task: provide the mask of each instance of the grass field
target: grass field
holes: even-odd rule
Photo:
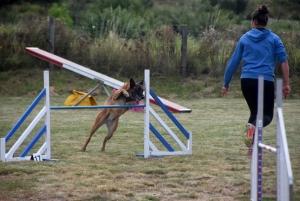
[[[85,141],[96,116],[100,110],[64,110],[51,112],[51,128],[52,158],[59,160],[55,162],[36,162],[32,161],[0,163],[0,200],[78,200],[121,201],[125,200],[136,201],[150,200],[154,201],[197,200],[225,201],[236,200],[249,200],[250,188],[250,157],[246,155],[247,149],[243,143],[244,135],[244,126],[248,118],[249,112],[244,99],[217,98],[213,99],[192,99],[188,100],[176,99],[171,100],[192,109],[192,113],[175,115],[185,128],[193,133],[193,154],[189,156],[167,156],[163,158],[155,158],[143,159],[135,155],[143,152],[143,113],[128,112],[120,118],[119,127],[112,139],[108,141],[105,154],[100,151],[106,131],[105,127],[99,129],[92,139],[85,152],[80,151],[81,147]],[[300,200],[300,156],[299,152],[300,136],[300,103],[299,99],[284,100],[283,108],[287,137],[294,178],[294,200]],[[0,97],[0,137],[4,137],[34,99],[33,97]],[[276,171],[275,154],[263,151],[263,200],[276,200]],[[271,125],[264,129],[264,142],[269,145],[274,146],[276,141],[275,134],[275,117]],[[9,147],[25,129],[39,111],[35,109],[8,144]],[[177,129],[158,107],[153,105],[153,109],[161,116],[175,133],[181,136]],[[50,105],[62,105],[66,97],[52,97]],[[40,128],[41,123],[32,135]],[[15,154],[19,154],[22,150],[18,150]],[[159,129],[158,123],[153,124]],[[38,143],[33,151],[39,147]],[[104,102],[100,98],[99,103]],[[42,107],[38,105],[37,109]]]

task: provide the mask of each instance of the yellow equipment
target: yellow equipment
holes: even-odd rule
[[[89,106],[98,105],[98,104],[94,97],[90,95],[86,96],[86,95],[87,93],[74,90],[73,90],[72,94],[68,96],[64,103],[64,106],[75,106],[73,105],[82,106]],[[84,98],[85,95],[86,97]],[[81,100],[82,99],[84,100]]]

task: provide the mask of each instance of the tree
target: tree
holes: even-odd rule
[[[71,26],[73,25],[73,21],[70,16],[69,13],[69,11],[66,4],[62,4],[60,7],[57,3],[53,3],[52,7],[50,8],[48,12],[49,16],[52,16],[58,19],[65,21],[67,25]]]

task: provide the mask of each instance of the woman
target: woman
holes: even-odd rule
[[[239,66],[241,60],[243,60],[241,79],[241,86],[242,92],[250,110],[250,117],[246,126],[246,134],[245,143],[248,148],[249,146],[248,154],[252,155],[252,147],[256,121],[257,112],[258,90],[258,76],[264,76],[264,98],[263,125],[264,127],[270,124],[273,118],[274,104],[274,73],[276,58],[277,58],[281,65],[283,76],[283,93],[285,100],[290,92],[289,77],[289,68],[286,51],[279,37],[266,28],[268,21],[268,10],[267,5],[261,5],[251,14],[251,23],[252,29],[242,36],[238,42],[236,48],[227,65],[224,76],[224,82],[222,92],[223,97],[228,94],[229,85],[233,75]]]

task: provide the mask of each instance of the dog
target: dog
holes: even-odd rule
[[[91,138],[96,131],[100,127],[104,124],[106,124],[108,130],[108,134],[104,139],[101,151],[105,152],[105,146],[107,141],[112,137],[118,126],[118,121],[120,116],[131,108],[105,108],[99,113],[91,130],[90,134],[82,148],[82,151],[85,151],[88,144]],[[123,86],[109,97],[108,97],[104,105],[134,105],[138,101],[144,98],[143,91],[144,93],[143,85],[143,81],[137,83],[130,77],[130,81],[123,84]]]

